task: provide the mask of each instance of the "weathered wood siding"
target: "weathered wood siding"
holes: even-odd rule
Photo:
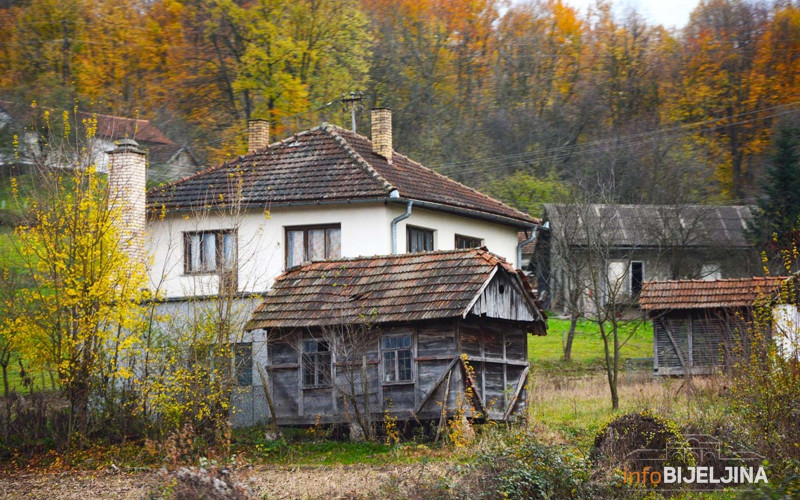
[[[524,291],[519,289],[519,285],[510,279],[506,273],[496,273],[492,280],[488,283],[470,311],[475,315],[501,319],[534,322],[536,319],[531,312],[529,304],[525,298]]]
[[[726,351],[730,348],[736,321],[731,318],[727,321],[714,312],[703,310],[694,312],[676,311],[654,319],[654,372],[660,375],[683,375],[687,371],[692,374],[708,374],[713,373],[724,367],[726,360]]]
[[[467,320],[449,319],[380,328],[368,348],[366,372],[369,391],[369,408],[375,421],[379,421],[386,410],[403,420],[440,418],[442,409],[441,403],[447,394],[447,409],[452,411],[459,407],[472,407],[465,397],[466,380],[461,360],[461,352],[468,353],[474,373],[475,392],[482,405],[488,408],[489,418],[504,419],[510,404],[514,404],[518,414],[524,406],[524,390],[516,391],[527,375],[527,334],[519,324],[471,316]],[[352,404],[334,387],[304,388],[302,382],[301,346],[303,336],[299,333],[276,332],[272,341],[268,342],[267,368],[269,384],[279,422],[283,425],[306,425],[316,423],[342,423],[348,421],[346,414],[353,414]],[[410,332],[412,338],[413,380],[409,382],[382,383],[381,336]],[[362,360],[355,363],[336,360],[336,387],[349,387],[350,379],[361,397]],[[364,411],[363,399],[358,397],[359,410]],[[259,420],[267,420],[269,416],[267,411]]]
[[[525,399],[524,387],[517,391],[518,386],[526,384],[521,378],[527,365],[527,332],[518,324],[469,315],[466,319],[460,321],[458,329],[460,336],[460,349],[469,356],[471,365],[474,369],[476,383],[478,387],[481,399],[489,413],[490,418],[501,419],[513,404],[517,414],[523,408]]]

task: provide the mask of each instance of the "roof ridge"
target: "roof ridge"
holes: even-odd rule
[[[350,145],[344,137],[337,132],[338,126],[324,122],[320,126],[322,130],[326,131],[340,146],[353,161],[372,178],[382,185],[380,186],[388,193],[396,188],[382,176]]]
[[[687,283],[711,283],[724,282],[722,283],[739,282],[768,281],[773,280],[785,280],[790,278],[790,276],[752,276],[754,277],[734,278],[721,278],[712,280],[694,279],[679,279],[657,280],[651,280],[645,283],[659,284],[657,283],[676,283],[680,284]]]
[[[352,257],[343,257],[336,259],[329,259],[313,261],[307,264],[295,266],[282,274],[288,274],[288,272],[298,270],[318,264],[329,263],[340,263],[384,259],[398,259],[415,258],[419,256],[468,254],[472,253],[476,256],[488,261],[487,254],[495,258],[499,262],[505,262],[505,259],[493,253],[484,247],[475,247],[477,248],[461,249],[441,250],[422,252],[395,254],[371,255]]]

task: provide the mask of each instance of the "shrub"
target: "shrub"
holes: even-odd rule
[[[618,475],[619,468],[629,471],[642,471],[646,467],[663,475],[663,467],[669,466],[691,465],[695,460],[688,448],[688,444],[674,422],[645,410],[640,412],[623,415],[611,421],[597,433],[589,458],[595,467],[595,478],[613,479],[612,475]]]

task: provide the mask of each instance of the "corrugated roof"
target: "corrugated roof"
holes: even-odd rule
[[[589,227],[601,231],[608,244],[623,247],[657,247],[662,248],[671,246],[692,247],[720,246],[746,248],[750,246],[746,236],[746,230],[753,219],[750,206],[693,205],[628,205],[598,204],[582,205],[544,204],[547,219],[551,222],[551,229],[557,236],[562,230],[570,231],[575,244],[581,244],[581,234],[586,234],[584,228]]]
[[[148,194],[148,205],[153,208],[180,209],[197,209],[230,202],[236,194],[242,194],[238,201],[246,206],[278,205],[282,203],[349,201],[365,199],[386,199],[393,190],[397,190],[401,198],[423,201],[463,210],[499,216],[528,225],[538,220],[421,165],[398,153],[394,153],[392,164],[373,152],[371,140],[352,132],[327,123],[285,139],[266,148],[168,185],[151,190]]]
[[[776,293],[782,283],[786,281],[787,277],[755,277],[751,278],[711,280],[707,281],[697,280],[684,280],[652,281],[644,284],[639,297],[639,303],[642,309],[647,311],[660,310],[750,307],[760,297]]]
[[[408,322],[461,316],[491,276],[495,268],[512,276],[521,284],[531,302],[544,317],[524,276],[503,259],[482,248],[472,249],[345,259],[317,262],[291,270],[280,276],[262,304],[258,306],[245,329],[305,327],[357,323],[361,314],[372,323]]]

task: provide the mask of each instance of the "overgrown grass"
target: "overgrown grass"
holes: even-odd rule
[[[596,373],[604,369],[604,350],[603,341],[596,324],[585,320],[579,320],[572,350],[572,358],[569,363],[562,361],[564,340],[570,324],[569,320],[550,318],[548,322],[548,334],[543,337],[530,336],[528,344],[528,356],[534,371],[567,376],[582,376]],[[623,358],[644,358],[653,356],[653,337],[652,322],[625,324],[620,333],[620,339],[624,340],[631,336],[621,349]],[[621,364],[624,371],[624,359]]]

